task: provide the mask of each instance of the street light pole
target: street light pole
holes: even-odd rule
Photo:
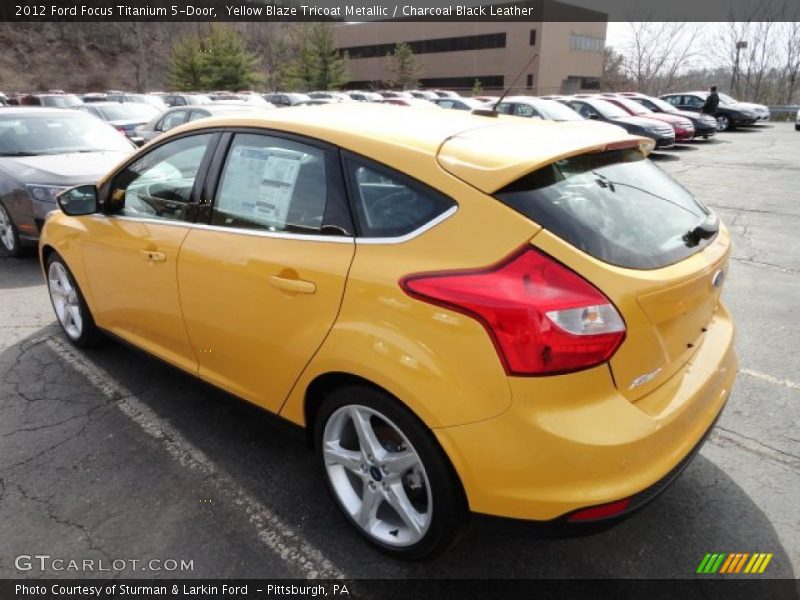
[[[731,79],[730,90],[731,88],[731,95],[739,96],[739,78],[740,74],[739,71],[740,53],[742,49],[746,49],[748,46],[748,41],[737,41],[735,46],[736,50],[736,54],[734,67]]]

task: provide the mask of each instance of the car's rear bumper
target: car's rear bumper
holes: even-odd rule
[[[607,366],[567,375],[542,378],[510,378],[514,400],[510,409],[500,416],[479,423],[435,430],[437,437],[450,456],[464,486],[473,513],[539,521],[563,520],[578,510],[630,498],[628,510],[635,510],[671,482],[695,452],[719,415],[733,385],[737,364],[733,343],[733,325],[726,309],[721,306],[692,359],[679,371],[650,394],[633,403],[616,391]]]

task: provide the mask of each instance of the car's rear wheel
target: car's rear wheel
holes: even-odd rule
[[[328,488],[346,517],[362,536],[388,554],[401,559],[421,559],[450,547],[467,522],[468,511],[462,488],[449,462],[430,431],[412,414],[389,395],[367,386],[351,385],[335,389],[325,400],[315,424],[315,441]]]
[[[96,344],[102,337],[100,332],[96,326],[78,286],[67,266],[59,255],[52,253],[47,259],[47,274],[49,295],[60,326],[70,341],[80,347],[86,347]]]
[[[730,118],[726,115],[719,115],[716,117],[717,123],[717,131],[725,131],[731,128],[731,123]]]
[[[0,201],[0,241],[7,253],[13,257],[20,257],[24,254],[19,238],[17,229],[10,215],[4,205]]]

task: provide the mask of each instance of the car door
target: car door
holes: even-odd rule
[[[107,193],[112,207],[109,214],[98,214],[86,220],[88,230],[82,238],[85,242],[83,257],[93,300],[94,316],[99,326],[175,365],[191,371],[196,370],[196,359],[186,334],[178,295],[177,258],[194,216],[200,187],[219,134],[199,133],[172,139],[141,156],[121,170],[111,179]]]
[[[199,362],[199,372],[206,380],[272,411],[278,411],[305,366],[322,343],[336,319],[355,247],[337,151],[312,142],[251,132],[231,133],[229,146],[214,159],[221,167],[218,182],[208,182],[207,194],[213,201],[207,225],[196,224],[187,236],[179,257],[178,276],[186,327]]]

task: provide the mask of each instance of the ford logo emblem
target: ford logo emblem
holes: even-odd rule
[[[715,272],[711,280],[712,286],[716,288],[720,287],[724,281],[725,275],[724,271],[721,269]]]

